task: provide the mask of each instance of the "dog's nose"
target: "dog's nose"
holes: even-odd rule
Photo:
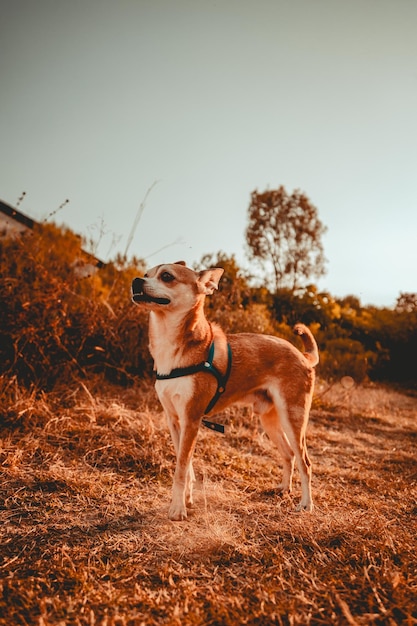
[[[135,278],[132,282],[132,290],[133,294],[139,294],[143,293],[143,286],[145,281],[141,278]]]

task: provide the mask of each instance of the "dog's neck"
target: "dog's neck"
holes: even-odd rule
[[[202,360],[213,337],[211,326],[204,314],[204,298],[202,298],[191,311],[177,313],[163,310],[151,311],[149,329],[149,348],[154,361],[155,370],[160,374],[168,374],[173,369],[190,365]]]

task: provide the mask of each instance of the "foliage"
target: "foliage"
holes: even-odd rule
[[[221,267],[224,271],[219,287],[219,291],[212,297],[206,299],[206,311],[207,315],[221,325],[226,332],[255,332],[269,334],[274,334],[274,322],[269,309],[265,303],[257,303],[252,296],[252,291],[249,283],[250,277],[246,275],[239,267],[234,256],[230,257],[221,251],[216,255],[204,255],[198,268]]]
[[[292,291],[314,277],[318,278],[325,273],[325,260],[321,238],[326,229],[319,219],[317,210],[305,194],[297,189],[290,195],[281,185],[277,190],[268,190],[262,193],[256,191],[252,192],[249,208],[249,222],[246,232],[246,239],[250,256],[272,271],[274,278],[274,287],[276,291],[281,288],[288,288]]]
[[[86,272],[86,267],[97,261],[84,252],[82,239],[67,229],[51,224],[44,224],[22,239],[0,239],[0,290],[1,312],[0,343],[0,375],[15,376],[24,384],[50,389],[61,380],[102,372],[108,378],[123,384],[131,383],[136,376],[151,375],[152,363],[148,350],[147,313],[131,304],[131,279],[145,271],[140,261],[119,256],[98,271]],[[295,341],[292,331],[293,324],[300,321],[310,326],[318,341],[321,358],[318,374],[330,380],[336,380],[345,375],[350,375],[358,382],[368,379],[397,382],[412,387],[417,387],[417,321],[416,294],[400,294],[396,309],[380,309],[376,307],[363,307],[356,296],[337,299],[327,292],[322,292],[313,284],[294,290],[284,287],[273,293],[265,287],[253,286],[251,276],[240,268],[235,257],[220,253],[202,258],[199,268],[219,266],[225,269],[218,292],[206,300],[206,313],[210,319],[219,323],[228,332],[257,332],[276,335]]]
[[[367,379],[402,383],[411,388],[417,386],[417,363],[415,356],[417,349],[417,310],[404,310],[402,305],[393,309],[370,307],[362,307],[358,298],[352,295],[341,299],[334,299],[329,293],[319,292],[313,284],[294,293],[289,290],[280,289],[274,296],[273,303],[275,318],[281,323],[291,326],[299,320],[315,328],[315,334],[320,350],[319,374],[329,379],[337,379],[345,375],[351,375],[358,383]],[[407,294],[407,303],[413,300],[413,294]]]
[[[397,300],[396,307],[396,311],[403,313],[417,313],[417,293],[411,293],[401,293]]]
[[[345,376],[350,376],[357,382],[361,382],[367,379],[369,371],[369,365],[373,357],[373,352],[366,352],[361,343],[350,338],[338,338],[326,341],[325,346],[320,355],[320,375],[327,380],[339,380]]]
[[[273,306],[276,319],[283,321],[292,326],[299,321],[309,325],[313,323],[318,324],[324,329],[328,327],[332,322],[340,319],[341,315],[341,310],[340,306],[332,296],[326,292],[319,292],[315,285],[310,285],[305,288],[299,289],[295,292],[288,289],[282,289],[278,290],[273,299]]]
[[[200,270],[215,267],[223,268],[224,272],[219,285],[219,289],[214,298],[208,298],[206,301],[207,310],[222,309],[231,309],[245,306],[249,303],[251,296],[251,288],[249,283],[250,279],[239,266],[234,255],[229,256],[223,252],[210,255],[204,255],[195,269]]]
[[[60,379],[77,375],[85,376],[89,370],[101,370],[116,379],[126,380],[130,374],[141,373],[150,367],[150,361],[144,341],[138,341],[138,334],[146,335],[146,317],[130,305],[130,279],[142,270],[137,262],[130,264],[120,258],[99,270],[85,271],[97,261],[82,250],[82,239],[70,231],[51,224],[42,224],[24,238],[0,240],[0,295],[2,311],[2,322],[0,336],[0,373],[15,375],[27,385],[35,383],[41,387],[50,388]]]

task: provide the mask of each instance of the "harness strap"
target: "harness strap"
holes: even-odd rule
[[[215,394],[205,410],[205,414],[209,413],[214,407],[221,395],[225,392],[231,369],[232,361],[232,354],[230,344],[227,344],[228,353],[228,358],[226,372],[224,376],[212,363],[214,356],[214,341],[210,347],[208,360],[204,364],[204,370],[210,373],[216,377],[218,385]]]
[[[221,395],[225,392],[227,383],[230,375],[232,363],[232,352],[229,342],[227,345],[228,363],[224,376],[213,363],[215,347],[214,340],[210,346],[209,352],[207,360],[194,365],[182,368],[175,368],[168,374],[160,374],[156,373],[156,380],[166,380],[190,375],[201,372],[206,372],[211,374],[217,379],[217,388],[215,393],[208,405],[204,413],[205,414],[209,413],[214,407]],[[207,427],[220,432],[224,432],[224,427],[208,420],[203,420],[203,424]]]

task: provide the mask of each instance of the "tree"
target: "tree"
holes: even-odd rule
[[[270,190],[260,193],[256,190],[251,195],[251,200],[248,211],[249,215],[249,222],[246,232],[249,256],[260,263],[268,273],[272,270],[273,278],[268,281],[275,289],[288,288],[293,291],[310,281],[312,277],[318,278],[325,274],[325,260],[321,238],[327,229],[318,218],[318,211],[305,194],[296,189],[290,196],[282,185],[276,190]]]
[[[403,313],[413,313],[417,312],[417,293],[412,293],[408,292],[404,293],[401,292],[399,297],[397,298],[396,307],[396,311]]]

